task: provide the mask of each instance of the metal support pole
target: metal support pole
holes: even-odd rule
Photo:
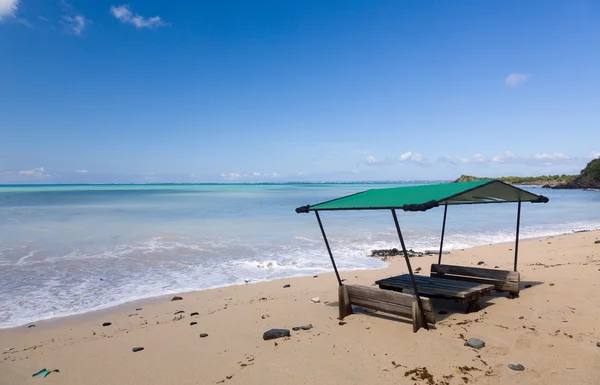
[[[420,295],[419,294],[416,282],[412,268],[410,262],[405,244],[396,213],[394,209],[391,209],[395,225],[402,249],[409,273],[410,274],[413,287],[414,294],[416,298],[422,318],[424,321],[424,325],[425,329],[430,330],[428,325]]]
[[[440,245],[438,261],[438,264],[441,264],[442,255],[442,251],[444,239],[446,222],[448,205],[446,203],[444,210],[443,222],[442,229]]]
[[[315,212],[321,232],[329,255],[336,275],[339,285],[340,286],[342,286],[342,282],[335,262],[331,251],[330,246],[319,215],[318,211],[315,211]]]
[[[514,269],[515,273],[517,270],[518,251],[519,241],[520,219],[521,215],[521,201],[519,201],[518,204],[517,216],[516,235],[515,248]]]

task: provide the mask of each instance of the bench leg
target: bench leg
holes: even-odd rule
[[[475,312],[481,310],[481,308],[479,304],[479,299],[468,302],[468,304],[466,312],[467,313]]]
[[[415,333],[421,328],[426,326],[427,321],[423,319],[417,302],[413,300],[412,307],[412,313],[413,329],[413,333]]]
[[[343,320],[347,316],[353,314],[353,312],[347,289],[345,285],[343,285],[338,288],[339,316],[339,320]]]

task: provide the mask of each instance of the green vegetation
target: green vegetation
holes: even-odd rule
[[[534,185],[542,185],[549,184],[551,185],[567,183],[575,179],[579,175],[545,175],[533,177],[526,177],[510,176],[493,178],[485,177],[478,177],[467,175],[461,175],[455,182],[464,182],[491,179],[496,179],[511,184]],[[600,162],[597,167],[594,172],[600,172]]]
[[[461,175],[455,182],[465,182],[482,180],[487,179],[496,179],[511,184],[534,185],[548,185],[553,188],[564,189],[600,189],[600,157],[589,162],[579,175],[545,175],[534,177],[521,177],[511,176],[495,178],[481,177],[476,177],[468,175]]]
[[[596,182],[600,182],[600,157],[589,162],[585,168],[581,171],[581,176],[584,177],[590,178],[592,180]]]

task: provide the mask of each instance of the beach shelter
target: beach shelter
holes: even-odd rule
[[[296,213],[315,213],[324,241],[340,287],[343,285],[319,213],[323,211],[366,210],[390,210],[412,283],[412,287],[422,317],[425,318],[424,310],[396,212],[396,210],[411,211],[425,211],[443,206],[444,211],[438,262],[441,263],[443,244],[448,207],[454,205],[471,205],[497,203],[517,203],[517,218],[514,263],[514,271],[517,271],[519,232],[522,202],[541,203],[546,203],[550,200],[542,195],[537,195],[522,189],[498,180],[480,180],[480,181],[433,184],[376,189],[372,189],[313,205],[307,205],[296,208]]]

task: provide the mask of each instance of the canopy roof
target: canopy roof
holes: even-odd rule
[[[525,202],[544,203],[548,202],[548,198],[542,195],[537,195],[497,180],[480,180],[482,181],[449,183],[367,190],[362,192],[313,205],[302,206],[296,209],[296,213],[306,213],[310,211],[353,210],[400,209],[407,211],[423,211],[443,205],[519,202]]]

